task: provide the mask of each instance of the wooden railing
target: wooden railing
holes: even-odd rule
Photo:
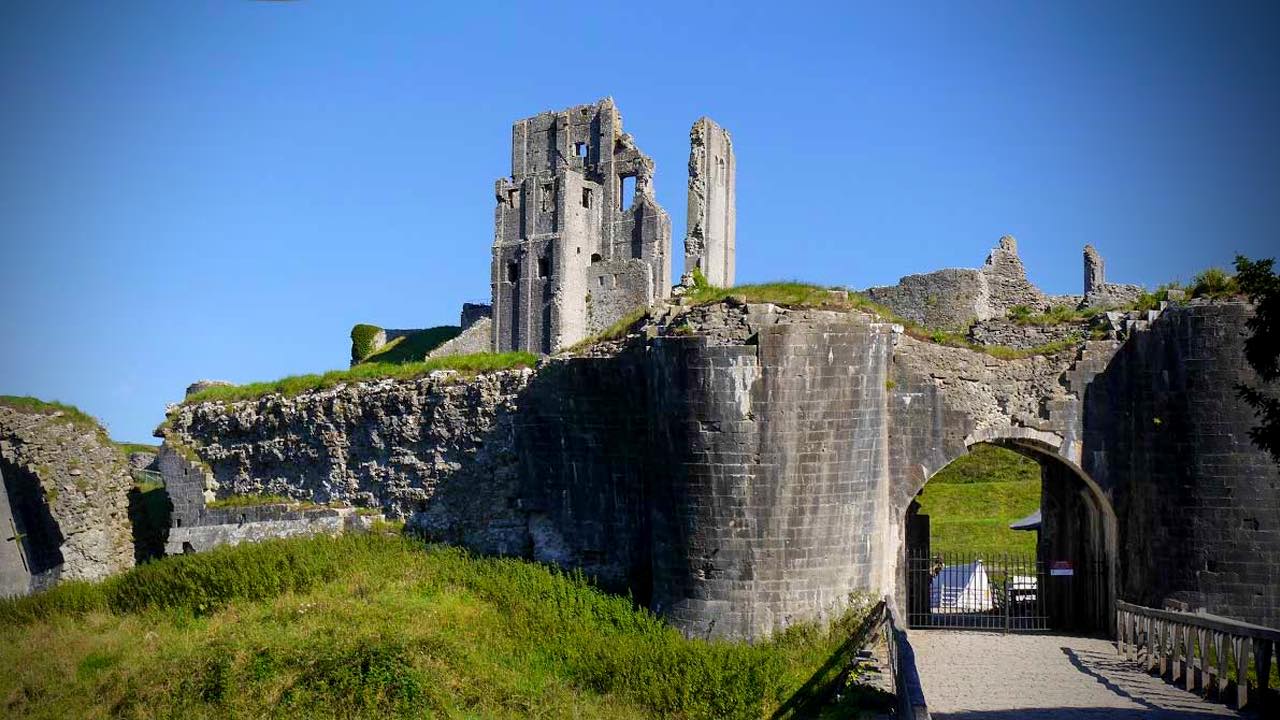
[[[1267,702],[1273,656],[1280,641],[1280,630],[1251,624],[1213,615],[1155,609],[1116,601],[1117,651],[1128,659],[1191,691],[1214,696],[1220,701],[1242,708]],[[1252,696],[1249,668],[1252,657],[1255,676]]]

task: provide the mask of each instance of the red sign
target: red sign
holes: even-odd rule
[[[1050,576],[1073,576],[1074,572],[1071,561],[1061,560],[1057,561],[1052,561],[1050,565]]]

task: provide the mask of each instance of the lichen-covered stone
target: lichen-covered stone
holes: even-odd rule
[[[128,462],[99,427],[72,421],[61,413],[26,412],[0,405],[0,467],[6,498],[5,508],[0,508],[0,540],[4,540],[5,551],[0,557],[1,594],[19,594],[55,584],[59,580],[96,580],[134,566],[133,534],[129,523],[127,494],[132,485]]]

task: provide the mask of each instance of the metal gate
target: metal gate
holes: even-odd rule
[[[1050,626],[1050,589],[1057,593],[1058,578],[1051,576],[1044,563],[1031,554],[980,555],[967,553],[931,553],[921,550],[909,551],[907,562],[907,622],[912,628],[959,628],[1016,631],[1048,630]]]

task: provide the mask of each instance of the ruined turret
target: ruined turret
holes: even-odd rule
[[[735,266],[735,191],[736,161],[729,133],[709,118],[703,117],[695,122],[690,132],[690,144],[687,217],[687,231],[685,241],[685,275],[690,277],[696,267],[711,285],[728,288],[734,284]]]
[[[492,299],[492,347],[498,351],[520,350],[549,354],[602,330],[632,310],[670,295],[671,220],[655,199],[653,187],[654,163],[622,128],[622,118],[610,97],[596,103],[538,115],[515,122],[512,132],[512,173],[495,183],[496,210],[491,275]]]

